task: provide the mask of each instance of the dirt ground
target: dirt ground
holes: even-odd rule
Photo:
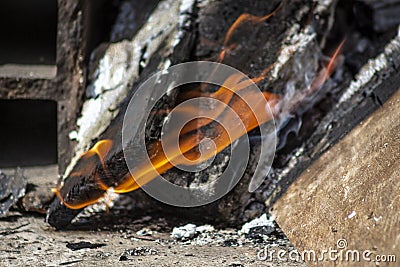
[[[196,239],[196,241],[178,241],[171,238],[169,233],[152,232],[151,236],[139,236],[129,230],[80,230],[56,231],[46,224],[42,216],[26,216],[19,214],[15,214],[0,222],[0,266],[123,266],[127,265],[136,266],[307,266],[300,262],[292,262],[264,261],[258,259],[257,254],[264,246],[278,247],[287,250],[293,249],[287,241],[279,242],[275,244],[255,244],[250,242],[242,243],[228,238],[236,233],[234,229],[226,230],[219,230],[211,240]],[[94,248],[78,248],[91,246]],[[75,245],[79,250],[73,250]]]
[[[198,231],[188,238],[177,238],[170,235],[175,227],[185,225],[191,222],[177,219],[157,218],[150,214],[136,214],[132,211],[128,210],[122,199],[119,205],[116,205],[107,213],[104,205],[95,205],[85,210],[68,230],[58,232],[44,221],[44,214],[32,213],[22,213],[18,211],[13,211],[5,218],[0,219],[0,266],[149,266],[306,266],[303,262],[289,261],[279,261],[275,258],[264,260],[258,258],[258,253],[266,248],[270,249],[290,251],[295,250],[278,226],[272,228],[270,233],[256,232],[252,235],[247,236],[239,233],[239,229],[215,229],[211,226],[203,226],[209,230]],[[56,166],[25,169],[24,175],[28,178],[28,183],[33,183],[42,188],[49,187],[56,177],[57,169]]]

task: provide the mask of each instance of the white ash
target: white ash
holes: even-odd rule
[[[336,0],[321,0],[317,2],[319,3],[318,4],[316,8],[315,9],[316,13],[322,13],[328,9],[329,9],[331,8],[336,6],[332,5],[334,2],[334,1],[337,2]]]
[[[231,228],[221,229],[216,229],[210,225],[197,226],[193,224],[189,224],[179,227],[174,228],[171,234],[173,240],[169,241],[183,245],[196,245],[201,246],[214,244],[218,246],[235,247],[241,247],[245,245],[257,246],[276,245],[288,245],[289,243],[288,238],[282,238],[273,234],[263,236],[262,240],[253,238],[247,235],[253,227],[266,226],[276,228],[275,222],[273,217],[268,217],[265,213],[264,215],[248,223],[244,224],[241,230]]]
[[[375,222],[379,222],[383,217],[382,216],[376,217],[374,216],[373,218]]]
[[[275,63],[268,77],[269,81],[274,81],[283,77],[288,80],[285,86],[285,92],[284,97],[274,111],[275,114],[280,114],[277,120],[279,129],[279,124],[284,122],[290,114],[294,112],[293,108],[301,102],[309,102],[310,106],[315,102],[314,98],[314,94],[309,95],[311,86],[316,76],[319,66],[318,62],[322,55],[321,49],[316,39],[317,35],[311,25],[302,28],[301,24],[295,23],[285,33],[286,38],[282,41],[281,50]],[[337,1],[331,0],[319,1],[315,8],[316,14],[320,14],[334,7]],[[299,10],[296,14],[297,19],[305,16],[309,11],[308,7]],[[289,73],[285,66],[291,62],[293,66]],[[308,63],[304,67],[304,62]]]
[[[386,71],[392,60],[392,54],[399,53],[400,47],[400,28],[399,26],[398,33],[394,39],[385,47],[384,52],[379,55],[374,59],[371,59],[364,65],[356,76],[355,80],[352,81],[349,87],[346,91],[342,96],[337,104],[338,107],[342,103],[346,102],[357,92],[365,87],[365,85],[369,83],[375,75],[379,75],[379,72]],[[378,83],[374,84],[375,89],[380,84]]]
[[[69,139],[72,140],[77,140],[78,136],[78,135],[77,131],[71,131],[69,134]]]
[[[322,53],[315,39],[314,40],[315,35],[312,33],[313,38],[308,35],[310,39],[306,46],[299,47],[300,50],[294,52],[288,60],[292,63],[290,68],[285,68],[285,73],[280,73],[279,76],[284,76],[288,80],[285,84],[284,95],[282,99],[274,109],[274,113],[277,114],[276,119],[279,128],[291,115],[294,112],[299,115],[313,105],[313,104],[318,98],[320,90],[317,90],[314,94],[313,91],[312,84],[318,75],[319,67],[318,62],[322,55]],[[303,102],[301,110],[298,106]]]
[[[212,232],[216,229],[211,225],[204,225],[196,227],[196,232],[203,233],[208,232]]]
[[[351,219],[356,216],[356,212],[353,210],[347,217],[347,219]]]
[[[192,224],[188,224],[183,226],[173,228],[173,230],[171,234],[171,237],[175,239],[188,239],[194,237],[194,236],[196,232],[196,225]]]
[[[179,28],[183,29],[184,28],[189,28],[191,24],[190,20],[190,16],[193,12],[193,9],[196,1],[194,0],[182,0],[182,3],[179,10],[179,15],[178,22]],[[179,44],[180,40],[182,37],[183,32],[179,31],[178,34],[175,39],[172,46],[174,47]]]
[[[239,234],[248,234],[252,228],[257,227],[264,226],[275,227],[275,221],[273,216],[271,216],[267,217],[267,214],[264,214],[258,218],[254,219],[253,220],[249,222],[244,224],[239,232]]]
[[[174,228],[170,236],[177,242],[184,245],[197,245],[201,246],[211,244],[223,245],[227,240],[234,240],[238,247],[245,243],[244,237],[240,237],[235,229],[231,229],[217,230],[211,225],[207,225],[197,226],[193,224],[188,224],[183,226]]]
[[[153,231],[147,228],[143,228],[135,233],[139,236],[151,236],[153,233]]]
[[[189,224],[182,226],[173,228],[173,230],[171,234],[171,237],[178,240],[185,240],[193,238],[196,234],[205,234],[210,233],[215,231],[214,227],[210,225],[206,225],[198,226],[198,227],[194,224]]]
[[[283,67],[292,57],[294,53],[301,51],[309,47],[310,44],[314,42],[316,35],[312,30],[310,26],[299,32],[300,28],[300,24],[294,24],[288,31],[287,38],[283,42],[282,51],[280,52],[276,62],[271,72],[269,79],[274,80],[278,79],[279,73]]]

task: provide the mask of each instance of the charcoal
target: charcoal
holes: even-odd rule
[[[87,248],[92,249],[100,248],[101,247],[106,246],[105,244],[101,243],[92,243],[84,241],[80,241],[82,242],[72,243],[67,243],[66,247],[72,250],[73,251],[75,251]]]
[[[255,241],[262,242],[272,233],[276,230],[275,227],[269,226],[258,226],[251,228],[249,231],[249,233],[245,234],[245,237],[249,239],[251,239]]]
[[[158,253],[156,249],[149,247],[136,247],[138,248],[128,249],[125,252],[125,253],[130,256],[142,256],[155,255]]]
[[[355,4],[355,12],[357,21],[360,26],[366,29],[371,29],[379,33],[385,32],[396,26],[400,23],[400,0],[357,0]]]
[[[128,259],[129,258],[125,255],[121,255],[119,259],[119,261],[127,261]]]
[[[21,198],[25,195],[27,183],[27,178],[23,175],[23,171],[18,167],[15,171],[14,175],[6,175],[0,171],[0,217],[6,217],[11,207],[16,204],[19,200]]]
[[[239,245],[238,240],[236,239],[227,239],[229,240],[224,240],[223,244],[222,245],[222,246],[227,247],[235,247]]]

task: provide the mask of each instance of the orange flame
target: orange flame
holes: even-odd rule
[[[322,70],[319,73],[315,78],[311,84],[310,93],[312,93],[319,89],[328,79],[332,74],[336,67],[338,62],[339,56],[340,55],[344,45],[346,41],[346,39],[344,39],[339,45],[336,49],[333,55],[329,61],[326,67]]]
[[[200,119],[196,119],[194,124],[187,124],[189,129],[181,131],[188,134],[190,128],[198,131],[188,135],[182,134],[179,144],[179,151],[174,151],[173,155],[169,155],[175,163],[184,158],[194,160],[201,158],[203,162],[216,154],[220,152],[243,135],[262,124],[271,120],[272,116],[261,116],[261,121],[259,122],[254,114],[265,114],[265,101],[259,99],[259,95],[253,95],[244,93],[244,97],[257,105],[250,108],[242,98],[235,95],[231,96],[229,106],[244,124],[245,129],[238,126],[237,123],[233,123],[235,120],[231,113],[223,113],[220,123],[213,126],[213,137],[208,136],[202,127],[193,128],[197,125],[204,125],[211,121]],[[171,163],[171,159],[166,156],[162,149],[161,141],[157,141],[152,146],[149,155],[152,155],[152,151],[158,151],[151,159],[151,164],[141,166],[135,169],[135,172],[127,175],[120,184],[115,187],[114,191],[118,193],[123,193],[132,191],[138,189],[140,186],[149,182],[159,174],[161,174],[175,166]],[[213,141],[216,147],[216,151],[212,150],[207,150],[202,155],[197,148],[200,143],[207,136]],[[265,92],[263,95],[270,101],[270,105],[274,105],[277,101],[273,101],[279,98],[276,95]],[[229,134],[222,125],[230,125],[231,132]],[[222,87],[217,93],[226,89]],[[199,112],[193,109],[194,115]]]
[[[238,17],[228,30],[225,36],[225,38],[223,44],[223,48],[218,57],[217,63],[218,62],[222,62],[222,61],[225,57],[227,52],[233,50],[236,46],[236,44],[229,44],[233,36],[235,31],[243,24],[246,22],[249,22],[254,24],[258,24],[263,22],[267,20],[273,16],[280,10],[282,6],[284,1],[281,1],[277,8],[275,10],[268,14],[264,16],[258,17],[260,16],[256,16],[246,13],[244,13]]]
[[[232,123],[233,119],[232,113],[226,112],[226,108],[222,105],[209,113],[214,117],[220,117],[220,123],[213,124],[213,135],[209,137],[203,127],[214,121],[206,118],[198,118],[187,123],[179,133],[179,148],[167,157],[163,149],[161,141],[151,142],[148,147],[151,164],[143,164],[137,167],[133,173],[128,173],[113,185],[113,191],[117,193],[124,193],[136,190],[159,175],[174,167],[171,161],[178,162],[188,159],[197,162],[207,160],[227,147],[234,141],[260,125],[273,119],[272,115],[264,115],[259,122],[254,114],[265,114],[265,99],[269,104],[272,110],[279,102],[281,96],[267,92],[263,92],[264,99],[259,99],[259,95],[254,95],[244,90],[244,96],[256,104],[251,107],[240,97],[235,94],[256,83],[262,82],[273,66],[273,64],[263,70],[260,75],[250,80],[242,80],[242,76],[235,74],[229,77],[217,91],[210,93],[203,90],[192,90],[188,92],[181,92],[178,97],[178,101],[200,97],[206,97],[218,100],[231,108],[244,124],[244,129]],[[94,160],[88,163],[78,172],[71,173],[69,177],[84,176],[92,171],[98,163],[95,159],[99,160],[105,174],[109,176],[105,162],[113,144],[111,140],[101,140],[89,151],[82,155],[81,159]],[[235,30],[246,21],[257,23],[263,22],[275,14],[282,6],[283,1],[272,13],[262,17],[258,17],[247,14],[241,15],[233,24],[227,32],[224,42],[224,48],[218,56],[218,61],[222,61],[229,49],[236,45],[229,43]],[[337,60],[344,44],[344,40],[338,47],[325,69],[319,72],[311,85],[310,94],[322,86],[333,72],[337,64]],[[59,189],[53,190],[62,203],[70,209],[79,209],[98,201],[98,196],[76,203],[66,203]],[[214,142],[217,151],[209,150],[200,152],[199,145],[206,136]],[[98,174],[95,178],[98,187],[105,191],[110,188]],[[180,111],[190,114],[197,115],[200,107],[190,106]],[[231,125],[233,130],[229,133],[222,125]]]
[[[93,148],[81,155],[81,160],[85,158],[82,169],[78,171],[72,172],[68,177],[80,177],[88,174],[95,168],[97,163],[95,155],[97,156],[106,174],[107,174],[107,169],[105,163],[105,158],[109,152],[112,147],[113,142],[110,140],[101,140],[94,145]],[[59,187],[51,189],[65,206],[71,209],[80,209],[85,207],[91,204],[97,203],[99,199],[98,197],[94,197],[90,199],[80,203],[75,204],[67,203],[64,198],[61,194]],[[104,183],[98,173],[95,177],[95,180],[98,186],[103,190],[106,190],[110,187]]]
[[[267,20],[277,13],[282,6],[283,2],[284,1],[282,1],[275,10],[271,12],[271,13],[261,17],[256,16],[246,13],[243,14],[239,16],[237,20],[232,24],[227,33],[225,37],[224,46],[224,47],[228,47],[229,42],[231,39],[235,30],[241,25],[245,22],[250,22],[256,24],[257,24],[261,23]]]

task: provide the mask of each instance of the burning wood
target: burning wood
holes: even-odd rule
[[[59,156],[75,147],[74,157],[65,172],[65,164],[71,157],[63,157],[57,166],[37,167],[25,171],[28,181],[18,172],[13,176],[0,174],[0,217],[3,224],[0,235],[5,241],[0,251],[8,251],[1,261],[17,264],[24,262],[27,251],[63,251],[60,265],[90,260],[89,250],[95,260],[136,262],[136,255],[147,265],[155,254],[165,256],[180,244],[217,244],[230,254],[229,246],[255,246],[286,245],[290,243],[280,229],[284,229],[299,251],[333,246],[327,238],[343,237],[356,249],[370,249],[373,244],[388,250],[396,243],[397,216],[388,213],[398,210],[399,202],[390,186],[399,182],[390,166],[397,166],[397,113],[389,112],[399,98],[399,90],[400,32],[393,27],[400,22],[389,13],[398,9],[398,0],[326,0],[322,1],[296,0],[240,1],[234,0],[129,0],[114,2],[120,13],[109,16],[116,20],[107,43],[101,44],[91,55],[87,74],[85,65],[75,70],[57,65],[62,74],[68,69],[82,78],[78,83],[86,88],[86,98],[74,99],[85,103],[74,132],[68,127],[60,131],[64,121],[58,124],[58,135],[69,132],[70,145],[62,148],[66,140],[59,139]],[[47,213],[46,222],[57,229],[80,229],[79,236],[72,230],[68,236],[52,231],[35,217],[19,216],[17,209],[22,212]],[[85,24],[91,13],[79,14],[92,8],[59,5]],[[65,109],[64,92],[52,104],[54,114],[79,112],[76,108]],[[71,35],[91,35],[90,27],[78,24],[83,30],[61,34],[64,39]],[[54,180],[58,166],[64,174],[56,185]],[[22,257],[8,257],[10,245]],[[84,93],[75,86],[71,96]],[[54,260],[38,252],[40,260]],[[86,46],[76,42],[76,52]],[[57,64],[67,59],[57,54]],[[93,238],[88,230],[99,230]],[[141,242],[155,242],[151,247]],[[390,236],[381,236],[386,229]],[[67,76],[57,74],[57,80]],[[202,249],[203,254],[213,253]]]
[[[147,145],[151,158],[152,166],[145,165],[137,168],[137,172],[130,173],[126,164],[121,144],[115,140],[101,140],[90,150],[81,157],[68,177],[64,180],[61,188],[54,189],[58,198],[52,205],[47,220],[55,227],[65,227],[70,221],[81,209],[103,197],[106,191],[111,188],[114,192],[123,193],[135,190],[150,181],[157,175],[172,169],[174,165],[164,152],[160,141],[149,141]],[[252,110],[235,94],[245,89],[254,82],[261,83],[274,78],[288,59],[278,59],[277,63],[264,67],[260,74],[250,80],[243,81],[241,77],[230,76],[221,87],[215,91],[211,88],[206,89],[202,86],[196,89],[183,90],[174,97],[178,102],[199,97],[206,97],[218,100],[227,105],[237,114],[245,126],[243,130],[234,130],[234,137],[230,139],[226,130],[219,123],[214,123],[209,119],[196,119],[185,125],[180,134],[179,150],[172,153],[177,156],[171,160],[179,163],[179,158],[193,160],[197,162],[205,161],[217,153],[222,151],[241,136],[274,118],[269,115],[263,117],[261,121],[257,121],[255,114],[263,114],[264,105],[259,106]],[[263,96],[272,109],[272,113],[275,119],[281,121],[306,98],[310,98],[319,89],[329,77],[337,63],[339,53],[343,45],[343,41],[338,47],[326,67],[319,71],[308,84],[299,83],[306,88],[298,92],[290,99],[283,93],[275,93],[264,91]],[[285,2],[281,2],[269,15],[260,16],[250,15],[246,13],[239,16],[226,31],[222,48],[217,57],[217,61],[224,63],[233,62],[244,45],[242,39],[236,40],[238,33],[243,31],[242,26],[249,23],[257,29],[257,25],[269,19],[280,12],[285,13],[292,10]],[[205,138],[210,138],[217,147],[203,156],[199,148],[200,142]],[[213,115],[222,117],[222,121],[227,124],[232,120],[222,106],[212,111]],[[193,105],[187,112],[194,114],[199,114],[199,107]],[[107,130],[115,134],[118,130],[118,125],[114,124]],[[299,12],[299,16],[309,15],[306,9]],[[261,96],[255,95],[247,95],[255,101]],[[157,114],[167,113],[167,109]],[[293,44],[294,48],[299,44]]]
[[[110,176],[105,160],[113,144],[112,140],[101,140],[90,150],[81,157],[82,170],[74,170],[68,177],[79,177],[90,176],[95,166],[101,166],[102,170],[95,178],[95,185],[104,192],[112,187],[113,192],[122,193],[130,192],[151,181],[157,174],[161,174],[175,166],[173,165],[186,163],[183,158],[203,163],[216,153],[220,152],[243,135],[259,126],[259,123],[266,123],[274,118],[266,114],[259,122],[254,114],[264,114],[265,107],[262,100],[259,105],[251,108],[247,106],[245,101],[233,93],[242,91],[251,85],[251,81],[241,81],[242,77],[230,76],[225,85],[213,93],[205,93],[192,91],[186,92],[184,99],[188,98],[188,93],[197,97],[205,97],[216,99],[229,106],[239,117],[245,126],[244,131],[232,124],[231,131],[236,133],[230,137],[228,132],[222,125],[228,125],[235,118],[229,113],[221,114],[225,112],[224,106],[219,106],[211,111],[213,117],[223,116],[219,124],[211,125],[211,131],[205,127],[212,123],[211,119],[200,118],[191,121],[178,133],[173,132],[169,135],[180,134],[179,151],[173,151],[174,158],[168,158],[164,152],[161,141],[155,141],[148,144],[152,162],[151,166],[146,165],[139,168],[137,173],[128,173],[121,175],[122,179],[118,180]],[[335,52],[332,58],[328,64],[313,81],[305,96],[312,94],[328,79],[337,59],[343,43],[342,43]],[[74,199],[79,203],[68,203],[57,188],[55,192],[62,203],[70,209],[79,209],[97,201],[99,197],[94,194],[90,200],[80,199]],[[277,107],[285,104],[279,95],[264,92],[261,96],[265,98],[277,119],[279,115]],[[201,153],[199,147],[201,141],[206,138],[211,138],[216,146],[216,151],[208,150],[206,154]],[[193,105],[181,111],[191,114],[194,118],[198,114],[202,113],[199,106]],[[247,96],[255,102],[260,96],[256,94]],[[259,81],[263,78],[257,77],[252,81]],[[174,138],[167,135],[166,140]],[[179,94],[177,99],[182,99]]]

